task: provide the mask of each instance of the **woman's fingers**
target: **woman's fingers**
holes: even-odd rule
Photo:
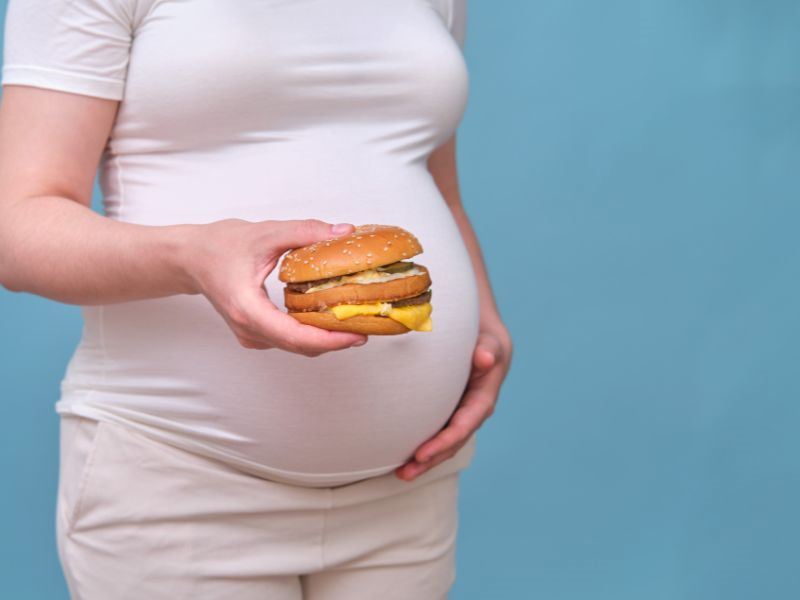
[[[475,350],[473,356],[473,369],[471,375],[472,378],[483,374],[491,369],[497,363],[497,355],[487,348],[479,345]]]
[[[432,438],[424,443],[416,450],[414,458],[394,471],[399,478],[409,481],[453,456],[461,449],[488,417],[493,414],[501,387],[510,363],[512,348],[510,338],[502,331],[486,331],[481,333],[475,347],[472,360],[472,369],[466,389],[457,408],[445,426]]]
[[[491,370],[497,363],[501,361],[503,350],[500,341],[493,335],[486,333],[481,333],[478,339],[473,355],[473,366],[470,378],[472,380],[483,375]]]
[[[226,321],[243,347],[255,349],[277,348],[308,356],[317,356],[325,352],[342,349],[365,343],[367,339],[364,335],[345,332],[333,332],[302,324],[278,309],[267,296],[263,281],[275,267],[284,251],[350,233],[355,229],[352,224],[344,223],[334,225],[317,219],[251,222],[234,219],[229,219],[193,228],[187,248],[186,269],[199,292],[204,294]]]
[[[268,235],[269,245],[278,256],[285,251],[351,233],[354,229],[354,225],[348,223],[332,224],[316,219],[306,219],[302,220],[268,221],[262,223],[263,227],[268,227]]]
[[[286,350],[308,356],[317,356],[323,353],[362,345],[367,342],[367,336],[355,333],[330,331],[300,323],[285,313],[281,312],[277,308],[273,311],[271,319],[264,319],[263,324],[265,329],[271,330],[273,337],[277,338],[276,345]]]
[[[269,349],[273,347],[270,344],[256,340],[248,336],[242,335],[237,335],[237,338],[241,346],[247,349],[256,349],[258,350]]]
[[[468,439],[462,442],[437,455],[429,461],[423,463],[415,460],[410,461],[395,470],[396,475],[403,480],[410,481],[441,463],[451,458],[465,445]]]
[[[447,425],[432,438],[419,447],[415,454],[415,459],[420,462],[426,462],[438,454],[467,440],[471,434],[475,432],[493,412],[495,403],[499,392],[503,377],[503,373],[498,367],[483,377],[475,379],[470,383],[463,397],[459,406],[453,414]]]
[[[366,343],[367,339],[365,335],[346,332],[334,332],[303,324],[278,309],[269,299],[264,291],[260,289],[249,301],[250,311],[251,327],[258,337],[268,341],[270,346],[311,357],[318,356],[326,352],[344,349]],[[350,223],[331,224],[317,219],[273,221],[264,223],[270,228],[269,243],[276,256],[285,251],[350,233],[356,228]]]
[[[259,339],[275,347],[307,356],[317,356],[326,352],[348,348],[366,343],[367,336],[355,333],[330,331],[303,324],[278,309],[267,297],[265,293],[259,293],[245,303],[250,317],[250,331]]]

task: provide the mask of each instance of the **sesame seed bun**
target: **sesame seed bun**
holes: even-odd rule
[[[426,291],[431,286],[431,280],[427,269],[421,265],[415,265],[424,273],[379,283],[361,284],[346,284],[310,293],[296,292],[284,287],[284,303],[289,311],[316,311],[341,304],[358,304],[376,302],[388,302],[416,296]]]
[[[340,321],[331,312],[289,312],[289,315],[303,323],[329,330],[359,333],[367,335],[394,335],[407,333],[412,331],[400,323],[389,318],[381,316],[363,315],[354,316]]]
[[[412,257],[422,252],[423,248],[415,236],[400,227],[385,225],[370,224],[358,226],[352,234],[319,242],[290,251],[282,260],[279,270],[279,281],[293,283],[304,282],[350,274],[359,271],[386,265]]]
[[[426,267],[406,260],[424,251],[417,238],[407,231],[397,226],[369,224],[356,227],[352,234],[319,242],[293,250],[284,257],[279,270],[279,279],[287,285],[284,291],[284,302],[290,316],[301,322],[327,330],[353,332],[369,335],[392,335],[408,333],[412,330],[390,316],[357,314],[340,320],[330,308],[343,304],[354,305],[380,303],[397,303],[400,307],[429,303],[431,279]],[[335,278],[357,274],[343,281]],[[359,310],[348,309],[350,315]],[[388,264],[393,266],[377,271]]]

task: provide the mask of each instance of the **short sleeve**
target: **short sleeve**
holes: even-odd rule
[[[133,11],[130,0],[10,0],[6,19],[2,83],[29,85],[117,100],[121,100],[123,96],[133,30]]]

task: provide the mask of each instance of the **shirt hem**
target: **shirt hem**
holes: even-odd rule
[[[286,484],[310,487],[334,487],[349,484],[390,473],[403,463],[359,471],[316,474],[292,471],[274,468],[229,454],[202,443],[178,436],[167,434],[162,430],[137,421],[118,416],[94,406],[83,404],[68,403],[62,400],[56,403],[56,412],[62,416],[68,415],[86,418],[102,422],[108,422],[130,428],[158,442],[217,461],[237,470],[253,476]],[[445,474],[459,470],[467,466],[471,460],[473,452],[472,444],[468,444],[454,457],[437,467]]]
[[[114,100],[122,100],[124,95],[125,81],[121,80],[93,76],[43,67],[28,65],[4,65],[2,69],[2,85],[24,85],[73,93]]]

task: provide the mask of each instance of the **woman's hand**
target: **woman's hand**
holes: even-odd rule
[[[353,232],[354,226],[350,224],[333,225],[317,220],[297,220],[250,222],[233,218],[204,225],[186,226],[182,260],[189,282],[189,291],[203,294],[223,317],[242,346],[253,349],[279,348],[307,356],[317,356],[325,352],[365,344],[367,336],[353,333],[329,331],[300,323],[277,308],[268,297],[263,284],[266,277],[276,266],[281,255],[288,250]]]
[[[414,454],[414,458],[396,469],[395,473],[401,479],[410,481],[442,462],[452,457],[463,447],[473,434],[494,411],[501,386],[510,367],[512,352],[512,343],[508,331],[498,318],[490,325],[482,326],[472,358],[472,369],[468,383],[459,405],[445,426],[432,438],[421,445]]]

